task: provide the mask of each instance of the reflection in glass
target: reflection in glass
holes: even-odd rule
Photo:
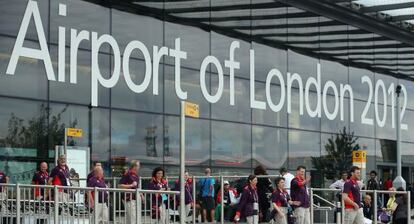
[[[135,159],[139,159],[143,164],[150,163],[161,163],[163,160],[163,133],[162,116],[143,113],[132,112],[113,110],[111,118],[111,126],[112,130],[111,135],[111,139],[112,159],[116,166],[119,164],[125,165],[125,162]]]
[[[252,130],[253,134],[253,140],[252,144],[253,154],[253,167],[256,167],[258,165],[263,165],[269,169],[278,169],[282,167],[286,167],[287,159],[287,129],[280,129],[265,127],[257,126],[253,126]]]
[[[293,130],[289,130],[289,152],[288,157],[289,163],[289,169],[295,170],[297,166],[302,165],[306,166],[307,169],[312,169],[312,164],[311,157],[316,157],[320,156],[320,133],[314,132],[301,131]]]
[[[186,130],[188,130],[186,133],[186,166],[192,166],[197,165],[208,166],[210,159],[210,125],[208,120],[194,119],[190,118],[186,118]],[[179,165],[180,145],[180,121],[179,117],[171,116],[167,116],[165,120],[164,135],[164,160],[165,164],[172,164]]]
[[[213,121],[212,124],[212,166],[240,167],[247,168],[251,168],[251,126],[242,124],[231,123],[227,122],[219,122]]]

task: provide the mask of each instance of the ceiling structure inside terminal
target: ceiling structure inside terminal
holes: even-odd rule
[[[357,67],[367,68],[373,71],[406,79],[414,80],[414,0],[279,0],[137,0],[130,0],[128,1],[113,1],[109,6],[122,10],[154,17],[171,22],[198,27],[204,30],[217,32],[232,37],[249,41],[253,41],[278,48],[289,49],[307,55],[323,59],[330,60]],[[109,4],[96,0],[88,0],[96,3],[105,5]]]

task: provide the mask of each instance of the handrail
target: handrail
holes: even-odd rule
[[[314,194],[314,197],[316,197],[321,200],[327,203],[328,204],[333,205],[331,206],[335,207],[337,206],[333,203],[327,200],[316,194]]]

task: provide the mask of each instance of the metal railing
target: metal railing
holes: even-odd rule
[[[179,191],[157,191],[137,189],[101,188],[47,186],[16,184],[0,184],[0,224],[43,223],[90,223],[97,224],[102,223],[127,224],[150,223],[179,223],[179,206]],[[335,198],[335,194],[340,193],[338,189],[308,188],[311,203],[310,211],[311,223],[331,223],[331,219],[336,217],[336,223],[343,223],[344,211],[343,201]],[[187,215],[192,212],[191,216],[183,218],[193,223],[198,219],[197,214],[200,210],[198,194],[201,180],[206,176],[194,176],[192,183],[192,203],[188,205]],[[377,216],[378,206],[377,199],[385,194],[395,193],[407,195],[407,218],[411,218],[410,199],[410,192],[392,191],[371,191],[363,190],[362,193],[372,194],[373,206],[373,223],[378,224]],[[241,189],[245,185],[247,176],[210,176],[217,180],[216,186],[217,193],[224,195],[224,181],[229,181],[232,186]],[[219,219],[221,223],[225,223],[225,209],[224,200],[220,201]],[[265,178],[274,179],[276,175],[258,176],[258,178]],[[118,183],[113,182],[113,187]]]
[[[177,209],[179,192],[173,191],[160,191],[135,189],[97,188],[67,187],[59,186],[48,186],[13,184],[0,184],[2,191],[0,195],[0,224],[43,223],[92,223],[96,224],[103,223],[131,224],[152,223],[176,223],[178,220]]]

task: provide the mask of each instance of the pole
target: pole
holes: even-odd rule
[[[396,103],[396,127],[397,147],[397,175],[393,182],[393,186],[396,188],[402,187],[406,190],[406,183],[402,176],[402,172],[401,149],[401,123],[400,118],[401,120],[400,102],[400,98],[399,98],[401,91],[401,85],[397,85],[396,90],[396,98],[397,96]]]
[[[184,177],[185,171],[185,102],[181,100],[181,112],[180,133],[180,222],[181,224],[185,224],[186,219],[185,210],[185,181]]]
[[[67,128],[65,128],[64,131],[65,132],[64,135],[64,154],[66,157],[67,153]]]

